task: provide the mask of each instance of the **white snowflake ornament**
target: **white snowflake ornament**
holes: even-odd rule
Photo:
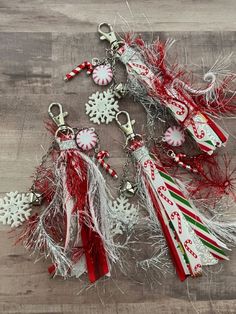
[[[122,235],[124,232],[132,230],[133,226],[137,223],[139,217],[138,212],[138,208],[136,208],[133,204],[129,203],[129,202],[128,198],[122,195],[120,195],[117,199],[112,202],[111,203],[111,210],[110,215],[111,223],[112,227],[111,228],[113,236],[118,234]]]
[[[29,194],[22,193],[18,193],[17,191],[13,192],[6,193],[6,197],[0,198],[0,222],[4,224],[5,225],[11,225],[11,227],[17,227],[23,223],[23,222],[29,218],[31,210],[31,208],[29,208],[30,204],[30,198]]]
[[[101,123],[105,123],[107,124],[111,122],[115,118],[116,114],[119,110],[118,100],[117,102],[115,99],[114,93],[109,89],[106,91],[100,92],[98,91],[90,96],[89,99],[88,103],[85,104],[86,108],[86,113],[90,118],[90,120],[94,123],[100,124]]]

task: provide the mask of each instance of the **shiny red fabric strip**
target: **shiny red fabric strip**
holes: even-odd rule
[[[172,237],[165,223],[161,213],[160,210],[159,205],[156,199],[156,197],[152,188],[149,183],[147,178],[145,178],[145,183],[151,198],[154,207],[156,212],[157,217],[161,225],[163,233],[166,239],[167,244],[169,248],[170,254],[178,276],[181,281],[184,281],[187,277],[178,254],[176,250],[175,244],[173,242]]]
[[[74,199],[75,201],[74,211],[78,212],[79,218],[79,223],[81,227],[81,236],[83,248],[86,260],[88,275],[90,281],[94,282],[103,276],[109,273],[109,268],[107,260],[106,252],[101,238],[97,232],[93,230],[94,225],[92,220],[91,215],[89,208],[88,185],[88,166],[85,161],[81,158],[79,154],[72,150],[68,153],[67,164],[67,179],[68,177],[67,187],[70,194]],[[81,169],[81,174],[79,177],[76,168]]]

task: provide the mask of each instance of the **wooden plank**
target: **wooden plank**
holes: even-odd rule
[[[80,306],[71,304],[54,304],[50,305],[40,304],[34,306],[30,305],[15,304],[13,308],[6,304],[2,307],[4,309],[4,313],[11,314],[16,314],[20,313],[29,314],[56,314],[60,313],[67,314],[77,314],[78,312],[84,314],[99,314],[97,313],[110,314],[116,313],[123,314],[144,314],[163,313],[167,314],[178,313],[188,314],[194,311],[199,311],[195,313],[207,314],[212,313],[235,313],[235,301],[231,300],[226,304],[223,300],[215,301],[213,305],[213,303],[209,301],[203,301],[199,302],[197,308],[193,308],[190,302],[183,303],[183,301],[180,301],[173,298],[168,304],[164,303],[158,301],[158,303],[152,302],[147,306],[147,304],[142,302],[136,303],[122,303],[105,305],[89,304]]]
[[[213,0],[209,1],[199,0],[172,0],[168,1],[162,0],[157,1],[149,0],[128,0],[128,6],[126,1],[117,0],[113,1],[107,0],[103,1],[93,0],[89,1],[83,0],[68,0],[66,3],[62,0],[50,0],[32,1],[2,0],[0,8],[0,31],[16,31],[33,32],[38,31],[49,32],[55,32],[59,31],[73,33],[94,32],[98,24],[102,22],[116,23],[118,30],[128,31],[135,28],[135,31],[163,31],[168,30],[175,31],[198,30],[196,31],[217,30],[235,30],[236,25],[234,7],[235,9],[235,0]]]
[[[0,33],[0,40],[1,44],[0,49],[0,94],[28,94],[26,93],[34,94],[47,93],[51,92],[51,66],[52,46],[51,33],[15,33]]]

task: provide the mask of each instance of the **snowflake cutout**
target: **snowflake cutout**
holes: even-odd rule
[[[124,232],[128,231],[131,231],[133,227],[137,222],[139,217],[138,212],[138,208],[137,208],[132,204],[130,204],[128,198],[122,195],[120,195],[115,201],[111,202],[111,210],[110,215],[111,225],[112,235],[114,236],[120,234],[121,236]]]
[[[5,225],[11,225],[11,227],[17,227],[22,224],[25,220],[27,220],[30,215],[31,209],[29,206],[30,199],[29,198],[29,194],[22,193],[18,193],[17,191],[15,192],[10,192],[6,194],[6,196],[0,199],[0,222],[1,222]]]
[[[106,91],[100,92],[98,91],[90,96],[89,99],[88,103],[85,104],[86,108],[86,113],[90,118],[90,120],[94,123],[101,124],[99,123],[104,123],[108,124],[109,123],[114,119],[116,114],[119,110],[118,100],[117,102],[114,97],[114,93],[109,89]]]

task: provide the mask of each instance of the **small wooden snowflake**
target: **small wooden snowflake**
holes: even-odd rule
[[[131,230],[137,222],[139,218],[138,209],[134,205],[130,203],[128,198],[122,195],[120,195],[117,199],[112,202],[111,203],[111,210],[110,215],[111,219],[112,231],[113,235],[123,234],[124,233]]]
[[[11,225],[11,227],[17,227],[23,223],[23,222],[29,218],[31,212],[29,194],[22,193],[18,193],[17,191],[13,192],[10,192],[6,194],[6,196],[0,199],[0,221],[4,224]]]
[[[104,123],[108,124],[108,123],[112,122],[115,117],[117,112],[119,111],[119,107],[118,103],[115,99],[114,93],[109,89],[107,91],[99,92],[98,91],[90,96],[89,99],[88,103],[86,103],[86,113],[90,118],[90,120],[94,123],[101,124],[99,123]]]

